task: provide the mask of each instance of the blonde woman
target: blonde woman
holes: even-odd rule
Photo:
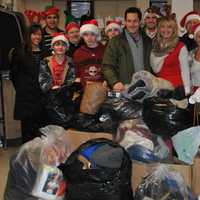
[[[183,43],[179,41],[178,30],[178,26],[174,15],[170,16],[161,18],[158,24],[158,32],[153,44],[153,49],[151,53],[150,60],[152,69],[156,76],[160,77],[171,82],[174,87],[179,91],[180,96],[184,97],[191,93],[190,77],[189,62],[188,55],[188,51],[186,47]]]

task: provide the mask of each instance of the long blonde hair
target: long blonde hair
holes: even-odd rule
[[[178,29],[178,25],[176,20],[175,17],[170,15],[171,16],[163,17],[161,18],[158,23],[158,32],[156,37],[153,43],[153,52],[159,55],[162,55],[169,52],[174,49],[179,41]],[[173,33],[170,39],[164,45],[163,37],[161,35],[160,30],[163,25],[163,24],[167,24],[172,27],[173,31]]]

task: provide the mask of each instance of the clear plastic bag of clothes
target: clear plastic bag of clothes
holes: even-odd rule
[[[145,122],[153,134],[155,134],[166,137],[170,137],[174,135],[179,131],[183,130],[192,126],[192,120],[193,120],[192,116],[192,112],[187,109],[183,109],[178,107],[172,103],[169,99],[164,99],[157,97],[151,97],[153,98],[148,98],[144,100],[143,105],[143,111],[142,113],[144,122]]]
[[[101,138],[90,140],[83,144],[76,150],[72,153],[66,162],[59,167],[62,171],[65,178],[69,184],[68,191],[66,194],[66,200],[124,200],[133,200],[133,196],[131,186],[131,171],[132,173],[131,161],[127,153],[124,148],[110,140]]]
[[[173,91],[174,89],[173,85],[168,81],[164,79],[157,77],[154,76],[154,75],[147,71],[140,71],[135,73],[134,73],[132,77],[131,83],[128,87],[126,91],[123,92],[123,96],[129,99],[136,100],[141,102],[148,97],[157,96],[158,91],[162,89],[163,90],[164,89],[169,91]]]
[[[127,120],[123,122],[122,122],[118,128],[117,134],[115,140],[126,149],[130,156],[132,160],[135,160],[147,163],[157,162],[163,160],[167,160],[169,157],[169,150],[167,146],[163,140],[159,136],[152,134],[148,127],[144,124],[143,120],[139,119],[134,119],[136,120]]]
[[[173,200],[171,199],[178,200],[197,200],[197,198],[193,195],[191,191],[186,184],[181,174],[178,172],[162,164],[157,166],[153,172],[143,179],[143,180],[137,188],[135,192],[135,199],[138,200],[142,200],[146,199],[150,200]]]
[[[11,158],[10,163],[10,169],[8,175],[8,179],[4,197],[5,200],[15,200],[30,199],[37,200],[40,198],[32,194],[33,188],[37,187],[36,180],[40,179],[41,174],[38,172],[42,169],[44,165],[55,168],[57,166],[61,163],[66,161],[67,157],[71,154],[71,144],[65,130],[61,127],[50,125],[39,130],[44,135],[24,144],[15,155]]]

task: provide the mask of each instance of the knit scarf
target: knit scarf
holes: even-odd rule
[[[64,70],[66,66],[67,59],[65,56],[65,58],[61,64],[59,64],[56,60],[55,56],[52,56],[52,61],[51,59],[52,64],[53,78],[53,84],[59,86],[61,86],[63,81],[64,71]]]
[[[173,38],[167,43],[163,43],[161,39],[160,41],[156,39],[155,39],[153,43],[153,48],[152,52],[153,52],[155,56],[160,57],[170,53],[172,51],[174,50],[172,49],[175,49],[179,41],[179,38],[175,37]]]

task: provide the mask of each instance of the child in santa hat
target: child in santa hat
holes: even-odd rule
[[[66,32],[69,42],[69,48],[67,52],[67,55],[72,58],[74,53],[83,43],[80,37],[80,27],[78,23],[74,22],[70,22],[70,24],[69,22],[65,28]]]
[[[59,28],[58,29],[59,17],[59,9],[55,7],[50,7],[44,11],[44,16],[46,25],[43,29],[43,48],[48,51],[49,55],[51,55],[52,51],[51,46],[52,34],[60,32],[65,32]]]
[[[98,25],[96,20],[92,20],[87,24],[85,24],[81,26],[80,31],[80,35],[83,39],[85,43],[79,49],[78,48],[74,54],[73,60],[75,64],[76,72],[76,77],[80,79],[80,82],[84,85],[88,82],[103,82],[102,67],[102,61],[105,47],[100,43],[101,39],[101,35],[99,30]]]
[[[65,127],[67,127],[71,118],[69,118],[66,111],[69,111],[71,104],[70,105],[71,99],[69,89],[72,85],[74,81],[75,77],[75,71],[71,61],[70,61],[66,55],[66,51],[68,50],[69,44],[68,40],[64,34],[60,33],[55,33],[51,42],[51,46],[53,50],[53,55],[41,61],[40,67],[39,80],[40,87],[43,93],[43,101],[47,111],[48,117],[51,123]]]
[[[180,20],[181,31],[186,31],[186,33],[181,37],[181,41],[185,44],[188,50],[189,51],[197,47],[197,45],[195,41],[191,36],[192,30],[192,26],[193,26],[198,23],[200,22],[200,17],[199,13],[195,12],[196,11],[192,11],[188,13],[182,18],[181,22]]]

